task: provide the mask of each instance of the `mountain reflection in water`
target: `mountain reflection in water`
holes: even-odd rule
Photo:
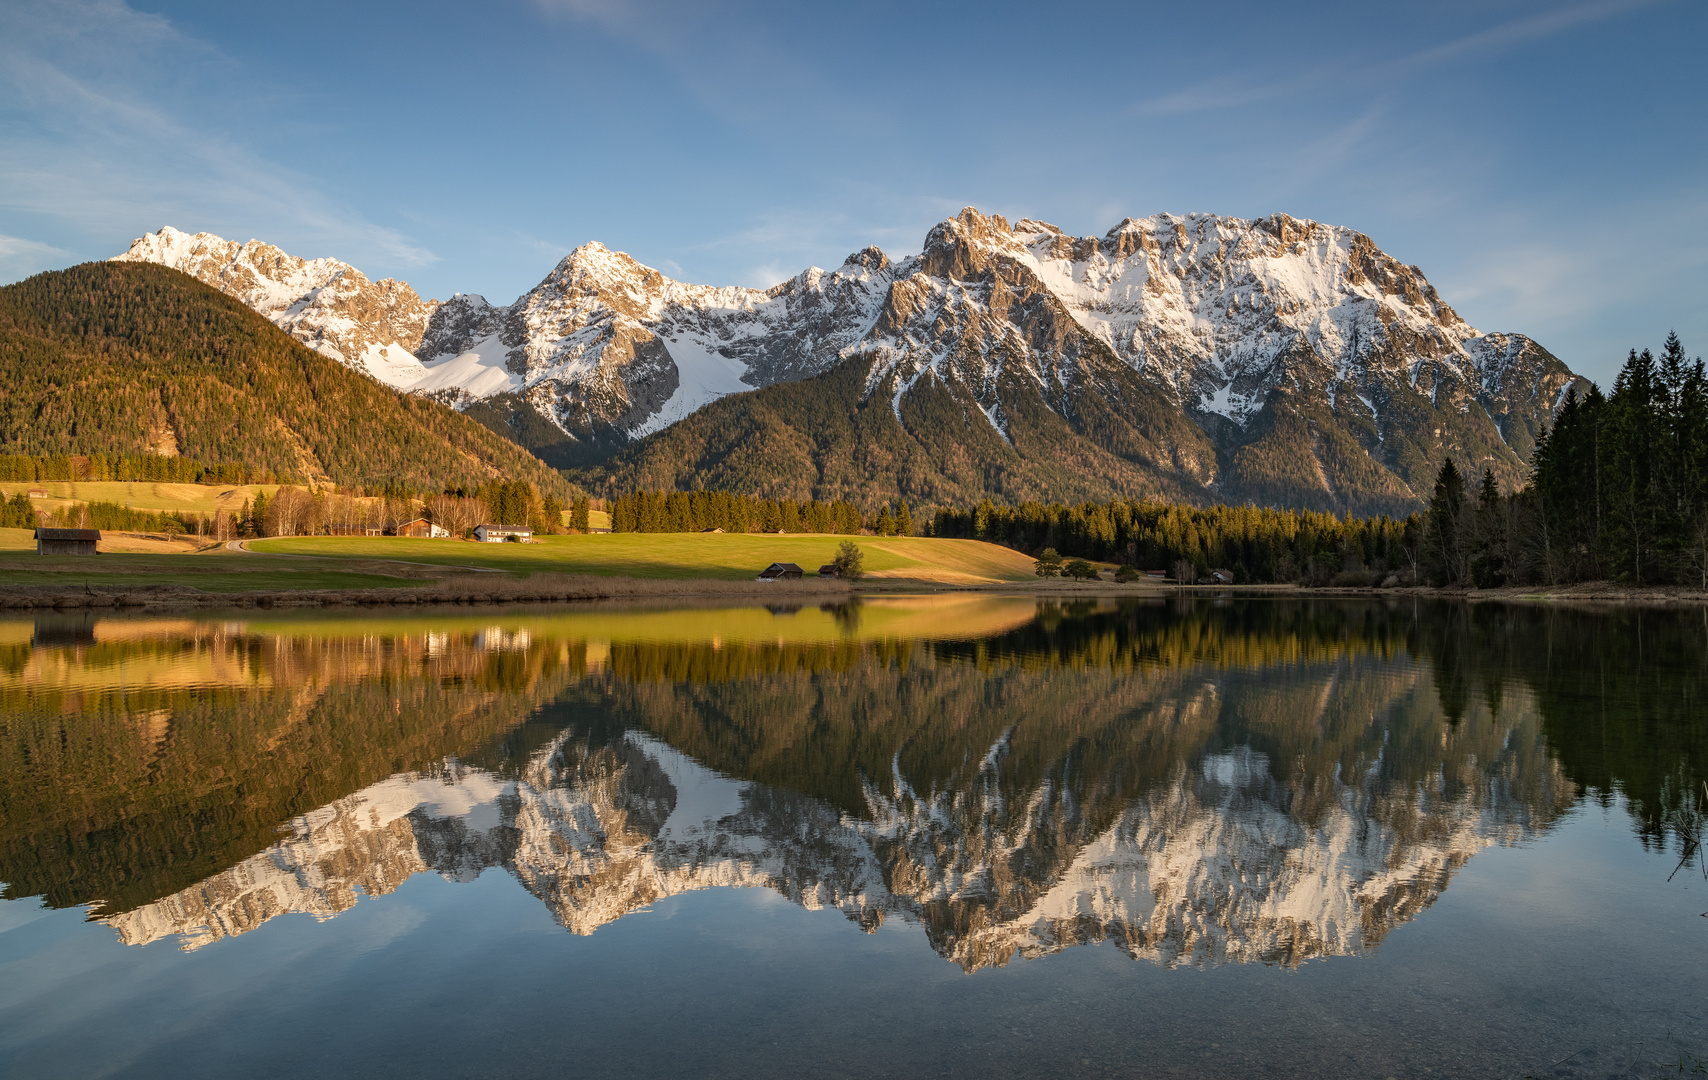
[[[1280,963],[1362,952],[1427,908],[1479,849],[1537,835],[1592,786],[1622,785],[1652,842],[1670,789],[1693,779],[1605,753],[1563,759],[1558,746],[1592,742],[1573,719],[1591,656],[1637,680],[1672,649],[1702,648],[1693,624],[1649,613],[1649,653],[1634,666],[1608,644],[1629,638],[1604,618],[1515,609],[1307,602],[1061,605],[1008,598],[922,598],[835,609],[577,613],[245,622],[114,620],[0,637],[0,873],[9,897],[43,894],[54,905],[86,904],[129,945],[176,936],[192,950],[293,911],[326,918],[428,870],[464,882],[493,867],[513,875],[568,931],[585,934],[665,897],[716,886],[764,886],[809,909],[834,908],[870,931],[892,917],[920,923],[937,952],[969,971],[1097,940],[1162,964]],[[1700,732],[1666,710],[1701,690],[1699,673],[1641,703],[1674,747],[1700,748]]]

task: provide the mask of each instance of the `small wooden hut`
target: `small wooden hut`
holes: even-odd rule
[[[38,555],[97,555],[97,544],[100,539],[100,531],[92,529],[54,528],[37,528],[34,533]]]
[[[802,579],[804,572],[798,564],[775,562],[760,572],[756,580],[767,581]]]

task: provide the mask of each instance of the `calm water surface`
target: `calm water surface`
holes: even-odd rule
[[[1708,770],[1708,620],[1701,611],[1611,612],[1267,599],[1076,605],[958,594],[807,608],[476,610],[400,614],[54,618],[0,623],[0,1071],[7,1077],[537,1076],[1649,1076],[1708,1074],[1708,882],[1687,838],[1700,831]]]

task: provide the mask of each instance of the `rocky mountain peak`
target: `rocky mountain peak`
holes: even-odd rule
[[[882,396],[897,424],[909,425],[907,402],[947,390],[959,403],[932,406],[979,425],[999,458],[1057,453],[1065,435],[1051,424],[1083,430],[1139,473],[1104,462],[1116,490],[1160,496],[1396,511],[1417,504],[1444,453],[1517,484],[1537,429],[1575,375],[1522,335],[1482,335],[1444,302],[1417,267],[1398,262],[1357,231],[1278,213],[1252,220],[1202,213],[1126,218],[1100,236],[1072,236],[1049,222],[984,214],[970,206],[930,229],[918,254],[895,262],[874,245],[852,254],[832,272],[812,267],[767,290],[686,284],[596,241],[575,248],[531,291],[503,308],[472,295],[425,302],[400,282],[372,282],[337,260],[302,260],[253,241],[245,245],[168,229],[139,240],[125,256],[172,264],[249,303],[302,340],[404,390],[437,395],[466,407],[483,400],[538,419],[508,429],[556,465],[593,464],[724,396],[859,365],[861,394]],[[997,479],[1013,465],[963,470],[1012,495]],[[1025,414],[1040,423],[1030,450],[1012,422]],[[942,488],[934,483],[904,493],[923,501]]]
[[[857,268],[867,273],[877,273],[888,269],[891,265],[891,260],[879,247],[872,245],[851,254],[844,260],[843,269]]]
[[[1017,243],[1012,229],[1001,215],[987,216],[968,206],[957,215],[933,227],[927,235],[919,261],[918,271],[929,276],[954,281],[988,277],[996,263],[1005,259],[1011,261],[1023,253],[1023,248]]]
[[[349,264],[330,258],[306,260],[254,239],[241,245],[204,231],[191,236],[168,226],[135,240],[128,251],[113,260],[150,262],[175,268],[243,302],[313,349],[396,387],[410,386],[423,372],[414,355],[438,302],[421,298],[408,284],[392,279],[371,280]]]

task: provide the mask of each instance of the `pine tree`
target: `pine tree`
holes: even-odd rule
[[[1505,583],[1507,578],[1506,507],[1491,470],[1485,467],[1481,485],[1475,519],[1473,547],[1470,569],[1472,581],[1479,588],[1495,588]]]
[[[1654,472],[1657,437],[1662,427],[1657,398],[1661,390],[1654,358],[1647,349],[1639,354],[1633,349],[1615,383],[1614,392],[1608,400],[1609,439],[1603,465],[1607,479],[1608,527],[1603,536],[1611,565],[1618,574],[1640,585],[1654,568],[1650,565],[1659,525]]]
[[[896,535],[907,537],[914,535],[914,526],[910,509],[907,501],[903,500],[900,504],[896,519]]]
[[[1464,481],[1450,457],[1445,459],[1436,479],[1426,519],[1425,546],[1426,565],[1431,580],[1440,585],[1462,585],[1469,576],[1465,548]]]

